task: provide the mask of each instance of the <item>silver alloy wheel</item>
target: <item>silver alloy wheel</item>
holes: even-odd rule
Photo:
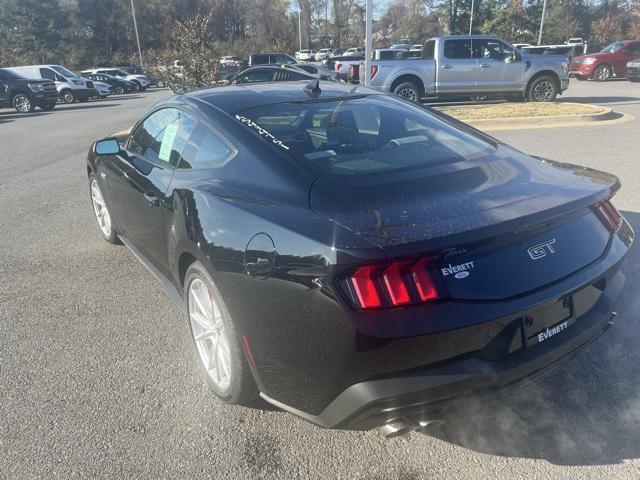
[[[18,94],[14,99],[13,103],[14,107],[18,112],[23,113],[29,113],[32,109],[31,102],[27,96],[23,94]]]
[[[608,79],[610,75],[610,73],[609,68],[605,66],[602,66],[597,68],[595,74],[596,79],[600,81],[604,81]]]
[[[554,91],[554,87],[551,82],[547,81],[543,81],[535,85],[533,93],[534,99],[537,101],[545,101],[550,100],[552,96]]]
[[[72,92],[66,91],[62,94],[62,100],[66,103],[72,103],[75,99],[75,97]]]
[[[228,340],[220,307],[216,303],[211,291],[201,279],[196,278],[189,284],[188,299],[188,313],[192,331],[199,357],[206,372],[219,391],[224,392],[229,388],[231,381],[231,354]]]
[[[118,86],[114,87],[114,93],[117,94],[124,94],[124,88],[122,86],[116,85]]]
[[[402,97],[413,102],[417,102],[417,94],[413,89],[406,87],[398,91],[397,95]]]
[[[97,221],[103,233],[106,237],[110,237],[112,228],[110,216],[96,179],[92,179],[90,187],[93,207]]]

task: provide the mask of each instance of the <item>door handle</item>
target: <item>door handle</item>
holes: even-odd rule
[[[143,198],[146,204],[151,207],[160,205],[160,199],[157,197],[151,195],[145,194],[143,194]]]
[[[442,65],[442,68],[445,69],[449,69],[453,68],[453,65],[449,64],[446,64]]]
[[[488,64],[482,64],[481,63],[480,68],[490,68],[490,65]]]

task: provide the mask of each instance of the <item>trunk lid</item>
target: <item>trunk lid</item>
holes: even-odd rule
[[[318,213],[380,247],[389,258],[436,254],[440,260],[438,266],[451,296],[462,299],[502,299],[532,290],[571,274],[599,258],[606,248],[610,233],[588,207],[611,196],[620,187],[617,178],[609,174],[581,167],[532,158],[506,146],[499,146],[490,158],[455,163],[392,176],[383,180],[370,176],[360,179],[338,180],[334,177],[321,177],[313,185],[310,194],[310,206]]]

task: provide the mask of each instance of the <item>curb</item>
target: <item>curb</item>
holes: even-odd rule
[[[516,117],[489,119],[483,119],[463,121],[468,124],[476,128],[483,130],[498,130],[532,128],[560,127],[581,125],[606,121],[630,121],[635,117],[612,111],[612,109],[605,107],[600,107],[605,110],[596,113],[588,114],[560,115],[528,117]],[[562,103],[577,105],[586,105],[572,102],[564,102]]]

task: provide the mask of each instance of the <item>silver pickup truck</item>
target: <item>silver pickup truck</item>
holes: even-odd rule
[[[416,101],[424,97],[465,97],[496,96],[540,102],[552,101],[569,86],[568,66],[562,57],[523,54],[510,44],[494,36],[467,36],[443,36],[429,39],[423,47],[422,58],[372,61],[371,71],[372,75],[371,86]],[[362,62],[359,71],[365,71]]]

